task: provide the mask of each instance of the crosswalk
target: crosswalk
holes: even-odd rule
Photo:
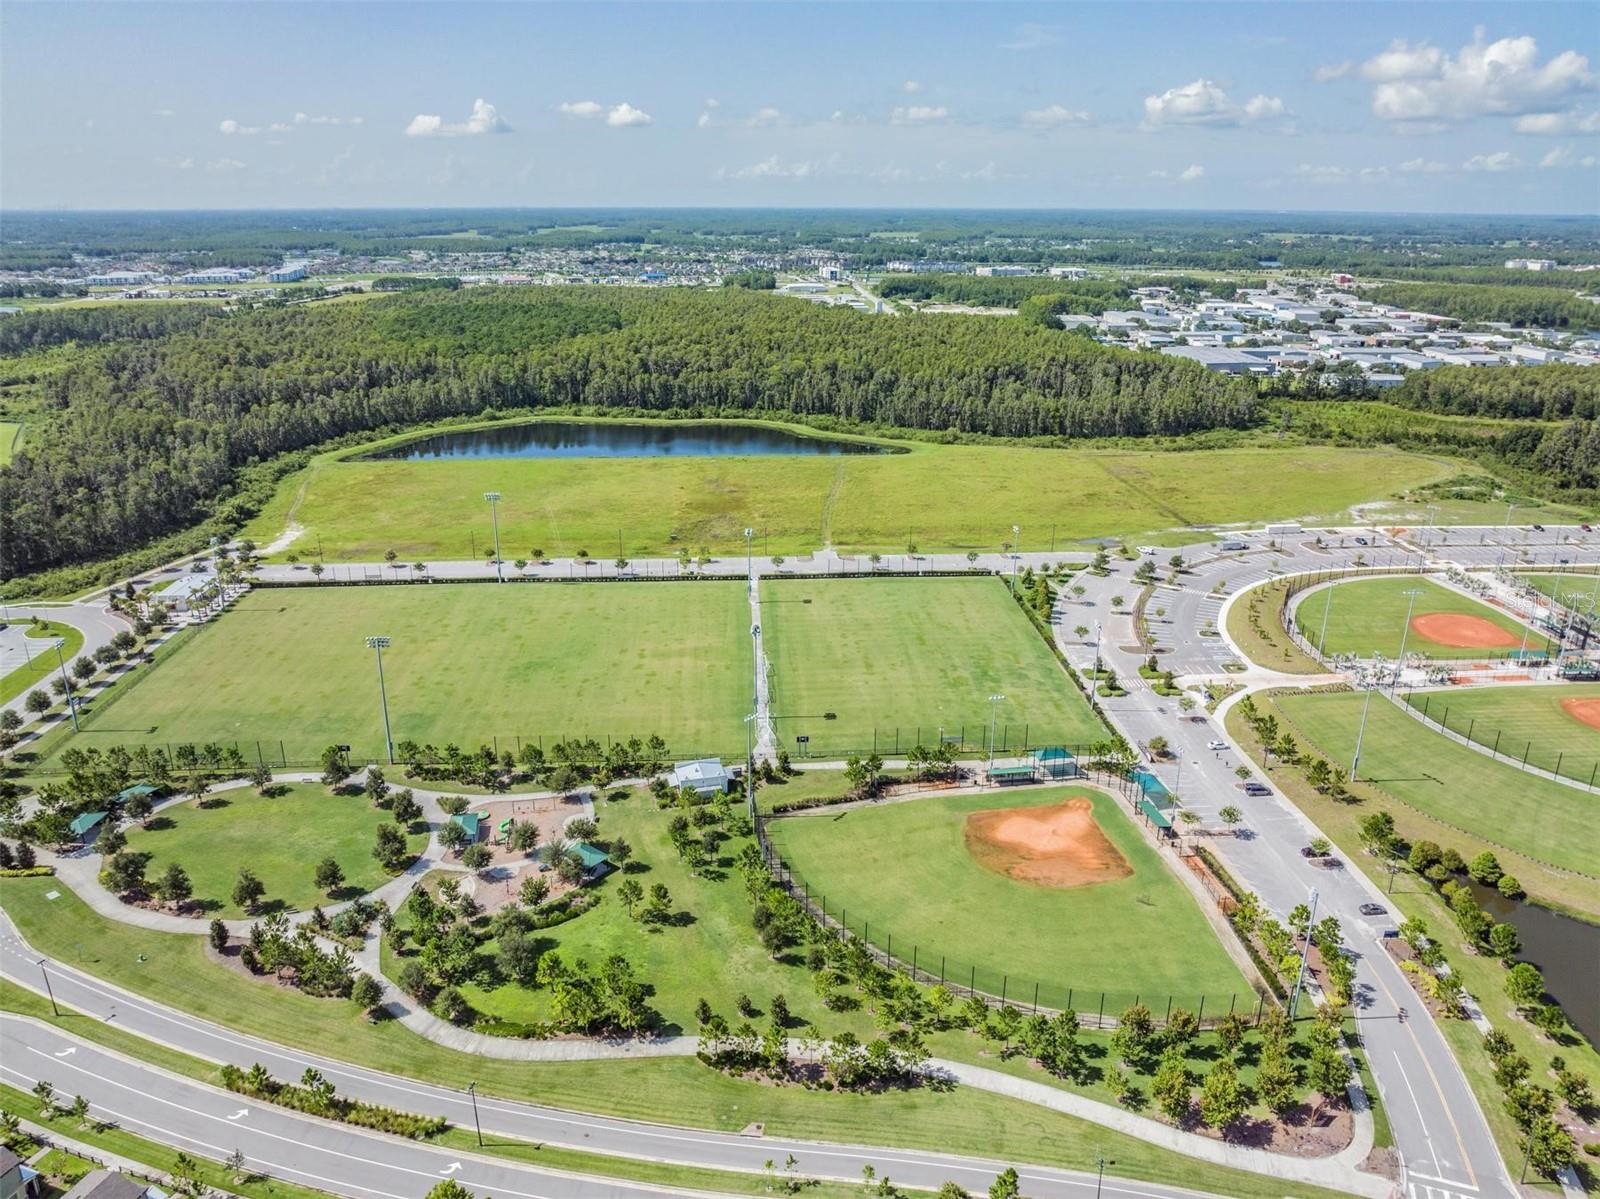
[[[1447,1185],[1444,1180],[1423,1180],[1413,1174],[1408,1184],[1409,1199],[1480,1199],[1477,1190],[1464,1184],[1452,1182]]]

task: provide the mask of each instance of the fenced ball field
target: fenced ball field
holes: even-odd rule
[[[1392,659],[1400,653],[1403,639],[1405,651],[1444,660],[1468,658],[1493,659],[1515,655],[1524,649],[1533,654],[1553,649],[1549,641],[1507,613],[1419,576],[1368,578],[1343,582],[1311,592],[1300,601],[1295,613],[1296,630],[1314,647],[1320,647],[1326,656],[1345,654],[1368,657],[1376,652]],[[1419,592],[1412,604],[1411,590]]]

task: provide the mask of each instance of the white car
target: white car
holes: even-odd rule
[[[1213,739],[1207,743],[1207,749],[1213,751],[1225,751],[1228,747],[1225,741]]]

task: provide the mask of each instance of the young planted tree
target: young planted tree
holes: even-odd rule
[[[247,913],[254,913],[265,893],[264,884],[247,868],[242,868],[232,891],[232,902]]]
[[[324,858],[315,866],[314,881],[318,889],[333,898],[343,884],[345,876],[341,866],[332,856]]]

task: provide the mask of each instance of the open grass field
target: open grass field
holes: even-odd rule
[[[1256,998],[1191,897],[1115,799],[1091,788],[1053,787],[1012,792],[942,796],[849,811],[801,815],[774,820],[767,827],[770,840],[815,896],[825,896],[829,913],[879,945],[910,961],[915,946],[919,966],[937,972],[943,959],[947,976],[967,985],[975,972],[978,987],[1029,1005],[1037,983],[1041,1005],[1065,1006],[1070,986],[1075,1008],[1094,1011],[1104,990],[1106,1011],[1117,1011],[1138,997],[1160,1010],[1169,998],[1193,1011],[1204,994],[1208,1013],[1220,1014],[1233,998],[1253,1010]],[[1074,799],[1088,799],[1096,824],[1132,873],[1084,886],[1059,887],[1021,881],[981,864],[968,849],[965,826],[971,813],[1053,806]]]
[[[1538,686],[1465,688],[1409,695],[1408,702],[1435,722],[1443,720],[1448,729],[1507,756],[1587,785],[1592,779],[1600,785],[1600,684],[1567,684]]]
[[[1519,576],[1537,591],[1579,611],[1586,611],[1592,602],[1600,598],[1600,572],[1575,572],[1530,574]]]
[[[1522,647],[1525,626],[1506,613],[1423,578],[1408,576],[1358,579],[1326,587],[1305,597],[1294,612],[1298,629],[1314,646],[1322,641],[1327,654],[1353,653],[1365,657],[1377,652],[1393,659],[1400,652],[1410,597],[1405,593],[1418,589],[1410,631],[1403,636],[1406,653],[1422,653],[1438,659],[1491,659],[1515,654]],[[1548,648],[1548,642],[1536,632],[1528,632],[1526,644],[1530,652]],[[1463,617],[1469,627],[1466,636],[1458,636],[1440,625],[1460,624]],[[1331,604],[1323,642],[1324,611]]]
[[[59,673],[59,663],[55,652],[51,647],[54,640],[62,639],[61,657],[69,666],[82,647],[84,638],[79,629],[61,622],[48,621],[37,627],[18,621],[18,627],[25,629],[26,645],[32,660],[25,660],[0,678],[0,704],[34,689],[49,689],[51,682]]]
[[[747,604],[741,583],[708,582],[616,585],[429,585],[253,591],[218,620],[182,634],[154,665],[112,689],[84,723],[77,745],[235,741],[252,761],[258,739],[269,761],[282,750],[290,762],[314,760],[329,743],[349,744],[356,759],[385,756],[374,652],[364,646],[365,634],[391,636],[383,661],[394,739],[472,748],[498,738],[502,750],[530,738],[662,736],[676,752],[742,753],[752,667]]]
[[[284,482],[278,494],[246,531],[260,545],[269,544],[292,523],[307,530],[295,549],[319,543],[328,561],[374,561],[392,547],[405,559],[471,558],[493,543],[485,490],[503,492],[498,515],[506,557],[526,556],[534,546],[564,558],[581,549],[608,560],[620,549],[628,557],[676,555],[680,547],[742,553],[744,527],[754,527],[765,552],[792,555],[831,545],[843,551],[901,552],[911,540],[923,551],[997,548],[1019,524],[1023,549],[1042,550],[1100,536],[1127,536],[1179,526],[1296,517],[1326,521],[1359,504],[1450,474],[1450,463],[1403,452],[1322,447],[1254,448],[1173,452],[943,445],[907,441],[898,454],[787,458],[780,473],[766,457],[409,461],[359,461],[350,450],[324,456]]]
[[[1107,734],[1000,579],[982,578],[768,581],[762,584],[762,617],[773,692],[773,709],[780,743],[797,755],[796,735],[811,737],[804,748],[812,757],[873,748],[886,755],[905,752],[918,742],[937,745],[940,735],[963,735],[968,746],[982,746],[988,734],[991,694],[1005,695],[996,712],[996,745],[1014,747],[1052,743],[1083,746]]]
[[[1030,1104],[964,1088],[855,1095],[776,1087],[715,1074],[693,1059],[632,1059],[616,1061],[543,1063],[534,1071],[524,1063],[478,1057],[435,1046],[394,1021],[372,1025],[347,1001],[318,999],[251,979],[207,959],[202,937],[165,934],[107,920],[49,878],[2,880],[0,902],[32,946],[88,973],[216,1023],[331,1057],[462,1089],[476,1080],[478,1093],[552,1104],[576,1110],[735,1131],[759,1119],[773,1135],[921,1148],[1093,1170],[1099,1154],[1114,1160],[1117,1176],[1159,1181],[1181,1176],[1193,1188],[1241,1199],[1278,1199],[1285,1193],[1281,1180],[1207,1165],[1116,1132]],[[111,1024],[68,1015],[63,1025],[90,1039],[119,1038],[124,1052],[151,1053],[181,1072],[181,1055],[119,1032]],[[33,1014],[49,1018],[49,1005],[28,991],[23,1000]],[[1332,1192],[1296,1186],[1295,1195],[1323,1199]],[[8,983],[0,986],[8,1008],[17,1006]]]
[[[16,422],[0,421],[0,466],[4,466],[9,461],[20,446],[23,427],[21,423]]]
[[[338,795],[320,784],[279,784],[265,797],[248,788],[231,789],[208,796],[204,808],[189,800],[164,806],[142,829],[135,825],[128,828],[128,850],[152,854],[146,877],[155,878],[171,863],[180,864],[192,879],[194,899],[211,914],[236,919],[247,914],[232,903],[231,892],[242,867],[251,869],[267,888],[261,910],[306,911],[314,905],[351,899],[383,885],[390,877],[372,855],[378,825],[392,821],[388,812],[375,808],[364,795]],[[314,868],[326,857],[333,857],[344,871],[345,884],[331,897],[315,887]],[[412,852],[421,852],[427,837],[420,831],[409,838]]]
[[[1359,778],[1439,822],[1482,842],[1480,848],[1501,846],[1557,867],[1593,875],[1600,858],[1600,827],[1595,822],[1596,798],[1584,790],[1532,775],[1444,737],[1377,697],[1371,704],[1362,746]],[[1279,696],[1277,705],[1321,752],[1337,763],[1349,763],[1355,744],[1365,695],[1352,693]],[[1532,881],[1523,884],[1538,894]]]

